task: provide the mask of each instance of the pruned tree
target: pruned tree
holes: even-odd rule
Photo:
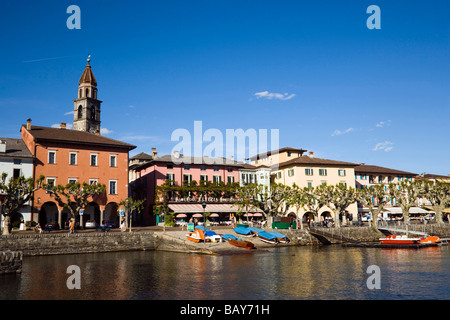
[[[389,183],[389,193],[390,197],[395,199],[400,205],[402,212],[403,218],[405,223],[409,221],[409,211],[411,207],[415,206],[416,202],[421,196],[420,182],[416,180],[415,182],[407,181],[402,181],[398,183]]]
[[[29,203],[29,201],[33,199],[34,192],[42,187],[42,183],[45,177],[41,175],[35,183],[34,179],[21,176],[15,179],[11,178],[7,180],[7,173],[2,173],[0,180],[0,207],[1,213],[4,219],[4,226],[2,232],[3,235],[9,235],[11,232],[11,215],[16,212]]]
[[[436,218],[436,222],[439,224],[445,223],[443,221],[443,211],[450,203],[450,184],[438,181],[432,182],[434,181],[424,180],[420,184],[420,193],[424,198],[430,202],[432,207],[435,212]]]
[[[69,183],[64,186],[62,185],[58,185],[54,186],[50,184],[44,184],[43,186],[51,196],[57,201],[59,206],[68,210],[71,216],[71,218],[75,219],[80,215],[80,210],[85,208],[92,198],[99,195],[104,194],[106,190],[106,185],[98,183],[94,184],[89,184],[85,182],[81,183],[77,182],[75,183]]]
[[[143,211],[145,199],[140,200],[136,200],[130,197],[128,197],[120,202],[118,205],[123,207],[125,214],[126,217],[128,217],[129,223],[129,230],[131,233],[132,229],[132,215],[134,211],[136,214],[140,214]]]
[[[376,223],[378,215],[381,214],[384,208],[387,204],[390,198],[389,194],[386,189],[386,184],[377,184],[369,187],[365,186],[364,188],[356,190],[357,201],[361,202],[364,206],[368,208],[372,215],[372,228],[377,231],[377,223]]]
[[[356,202],[357,198],[355,189],[351,187],[347,188],[347,186],[343,184],[339,184],[335,185],[320,185],[321,189],[316,190],[317,195],[320,201],[321,201],[334,212],[335,219],[335,225],[340,228],[340,216],[345,216],[346,210],[350,205]]]

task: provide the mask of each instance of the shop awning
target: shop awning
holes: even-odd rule
[[[425,210],[421,208],[417,207],[411,207],[409,211],[409,214],[426,214],[433,213],[435,212]],[[384,211],[387,211],[388,213],[395,214],[402,214],[402,209],[399,207],[390,207],[388,208],[384,208]]]
[[[203,213],[203,209],[202,204],[168,204],[169,208],[176,213]],[[232,204],[207,204],[206,209],[205,207],[205,212],[216,213],[231,213],[238,212],[238,207]],[[262,210],[253,208],[248,210],[248,212],[257,212],[262,213]]]

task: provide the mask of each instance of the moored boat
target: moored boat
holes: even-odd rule
[[[401,245],[406,244],[404,245],[411,244],[418,244],[421,242],[421,238],[412,238],[408,237],[405,235],[400,236],[394,235],[388,235],[387,237],[379,239],[382,245],[383,244],[392,244]]]
[[[270,233],[263,231],[258,233],[258,237],[261,241],[272,244],[276,244],[279,242],[277,237],[274,235]]]
[[[252,242],[239,239],[235,238],[237,239],[230,238],[228,241],[229,244],[232,245],[239,247],[241,247],[247,249],[255,249],[255,247],[253,243]]]
[[[255,235],[256,234],[252,232],[251,229],[243,227],[238,227],[233,229],[235,233],[236,233],[244,237],[254,237]]]
[[[264,231],[265,230],[255,227],[250,227],[246,228],[248,229],[255,235],[257,235],[259,233]]]
[[[193,232],[189,232],[191,233],[186,234],[187,239],[189,240],[197,243],[204,240],[204,235],[202,230],[197,229]]]
[[[290,241],[290,239],[285,235],[279,232],[275,231],[271,232],[270,233],[274,235],[275,235],[280,243],[289,243]]]
[[[421,238],[420,243],[426,243],[439,244],[441,243],[441,239],[439,237],[433,236],[429,236],[425,238]]]

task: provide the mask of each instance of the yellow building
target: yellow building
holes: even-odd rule
[[[270,164],[272,169],[271,173],[272,177],[272,182],[292,186],[294,183],[301,188],[306,187],[312,188],[323,184],[332,185],[343,184],[349,187],[355,188],[355,168],[358,164],[352,163],[318,158],[311,152],[307,155],[304,154],[307,150],[291,148],[283,148],[264,154],[255,156],[250,159],[255,166],[266,165]],[[304,221],[309,217],[312,221],[313,216],[311,212],[306,211],[302,208],[291,208],[288,212],[289,216],[300,218]],[[335,218],[331,209],[327,207],[322,207],[318,213],[318,216],[314,217],[314,221],[322,221],[326,218],[331,217]],[[347,208],[347,212],[356,220],[358,211],[356,202]],[[348,217],[343,217],[342,221],[346,223]]]

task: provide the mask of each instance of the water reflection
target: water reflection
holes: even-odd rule
[[[0,299],[158,299],[170,300],[243,299],[255,300],[276,299],[444,299],[448,296],[450,260],[448,247],[413,250],[389,250],[364,248],[343,248],[339,246],[321,247],[287,247],[241,255],[219,256],[209,256],[162,252],[130,252],[91,254],[68,256],[24,257],[23,274],[0,276]],[[369,290],[366,285],[368,265],[377,264],[381,270],[381,290]],[[81,269],[81,290],[69,290],[65,284],[69,276],[66,272],[68,265],[78,265]]]

